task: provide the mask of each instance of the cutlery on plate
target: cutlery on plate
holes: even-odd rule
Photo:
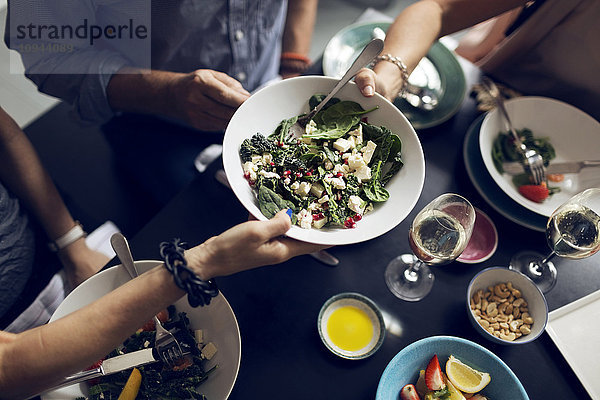
[[[299,137],[303,136],[305,132],[305,126],[333,97],[343,86],[359,72],[359,70],[369,65],[382,50],[384,42],[380,38],[375,38],[368,43],[343,76],[325,98],[312,110],[307,114],[298,118],[297,122],[290,127],[289,131],[292,136]]]
[[[160,357],[166,363],[171,366],[177,366],[185,356],[181,346],[173,334],[163,326],[161,322],[155,314],[153,320],[155,324],[155,339],[154,346]],[[124,267],[125,267],[132,279],[140,275],[135,265],[130,248],[126,239],[120,232],[112,234],[110,241],[112,247]]]
[[[47,392],[52,391],[67,386],[86,381],[92,379],[112,374],[138,366],[160,361],[160,358],[156,357],[152,348],[148,348],[136,351],[103,360],[100,366],[96,368],[76,373],[67,377],[59,384],[46,391]]]
[[[542,157],[537,150],[528,147],[522,142],[509,117],[506,109],[504,105],[504,101],[503,96],[496,84],[489,78],[483,76],[482,85],[494,100],[503,123],[512,136],[516,149],[522,156],[522,164],[527,173],[531,175],[536,185],[546,181],[546,173]]]
[[[339,260],[328,252],[323,250],[317,252],[311,253],[309,255],[321,262],[327,265],[332,266],[336,266],[339,264]],[[228,188],[231,189],[230,185],[224,170],[220,169],[216,171],[215,176],[216,180]]]
[[[545,169],[547,174],[576,173],[580,172],[582,168],[591,167],[600,167],[600,160],[585,160],[583,161],[552,163]],[[504,172],[510,175],[518,175],[526,172],[523,166],[520,162],[506,162],[502,164]]]

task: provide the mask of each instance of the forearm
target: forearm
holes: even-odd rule
[[[85,368],[103,357],[151,318],[156,313],[177,301],[184,293],[176,287],[169,272],[162,265],[129,282],[93,303],[57,321],[15,336],[11,341],[0,346],[0,398],[19,398],[36,393],[45,389],[69,374]]]
[[[0,179],[23,203],[35,216],[41,224],[50,239],[53,240],[63,235],[74,226],[74,222],[51,178],[44,168],[34,148],[28,138],[11,117],[0,108]]]
[[[136,69],[134,68],[126,67],[122,69],[110,79],[107,89],[107,95],[109,104],[114,111],[141,113],[144,114],[158,114],[176,117],[179,115],[173,109],[173,105],[175,101],[172,90],[176,83],[186,74],[165,71]]]
[[[397,17],[388,30],[383,51],[401,59],[406,64],[409,74],[427,53],[434,42],[441,37],[469,27],[509,10],[524,4],[527,0],[423,0],[409,6]],[[399,90],[401,76],[398,68],[393,64],[386,62],[379,62],[374,69],[377,74],[394,78],[398,83]]]
[[[285,27],[283,36],[282,47],[282,52],[292,52],[308,56],[310,49],[313,31],[317,12],[318,0],[289,0]]]

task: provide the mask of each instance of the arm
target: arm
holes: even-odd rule
[[[44,168],[36,152],[28,138],[11,117],[0,107],[0,179],[20,200],[37,219],[45,231],[49,239],[53,241],[63,235],[75,226],[75,222],[64,203],[52,180]],[[59,256],[64,266],[70,283],[75,286],[92,275],[108,262],[109,258],[88,248],[83,237],[59,251]]]
[[[388,30],[382,54],[388,53],[400,58],[406,64],[409,74],[426,54],[431,46],[438,38],[472,26],[478,23],[525,4],[528,0],[491,0],[487,1],[473,0],[423,0],[409,6],[400,13]],[[364,68],[357,76],[355,80],[364,95],[370,97],[373,93],[373,88],[390,100],[394,99],[402,86],[401,75],[398,67],[388,62],[378,62],[372,72]]]
[[[310,60],[308,56],[310,50],[312,35],[316,19],[318,0],[289,0],[286,18],[286,22],[282,42],[282,55],[280,71],[284,79],[290,77],[299,75],[310,64]]]
[[[215,131],[224,129],[236,110],[250,95],[242,86],[240,82],[224,73],[206,69],[197,70],[190,73],[180,73],[155,70],[150,71],[125,67],[110,79],[107,89],[107,95],[110,106],[114,111],[120,111],[163,115],[181,120],[200,130]]]
[[[122,286],[93,303],[61,319],[41,327],[16,335],[0,332],[0,398],[12,399],[34,394],[50,386],[65,376],[87,367],[107,354],[158,312],[181,298],[185,294],[173,284],[173,278],[164,267],[159,266]],[[234,227],[225,232],[186,252],[187,264],[203,279],[232,274],[259,266],[279,263],[295,256],[319,250],[326,247],[292,240],[281,236],[290,228],[291,222],[284,210],[268,221],[249,221]],[[68,335],[69,345],[64,344]]]

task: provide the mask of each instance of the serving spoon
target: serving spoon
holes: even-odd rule
[[[290,127],[289,133],[296,137],[300,137],[304,136],[306,124],[330,101],[337,92],[359,72],[359,70],[367,66],[379,55],[383,48],[384,43],[382,39],[376,38],[368,43],[343,76],[325,98],[312,110],[309,113],[299,117],[295,124]]]

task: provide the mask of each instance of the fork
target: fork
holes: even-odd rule
[[[381,51],[382,51],[384,42],[380,38],[375,38],[368,43],[341,79],[337,83],[327,96],[314,108],[308,113],[298,118],[295,124],[291,126],[289,131],[292,136],[297,137],[302,137],[305,132],[306,124],[332,99],[334,95],[364,67],[368,66]]]
[[[172,333],[164,327],[155,314],[153,318],[156,330],[155,337],[155,348],[161,360],[171,366],[176,366],[186,356],[180,344]],[[130,248],[126,239],[121,233],[116,233],[111,236],[110,243],[121,262],[128,272],[132,279],[140,275],[135,265]]]
[[[522,142],[511,121],[504,105],[504,101],[499,89],[492,80],[486,77],[483,77],[482,82],[483,86],[493,98],[495,102],[507,130],[511,133],[517,149],[522,154],[522,163],[525,169],[533,179],[535,184],[539,185],[546,181],[546,173],[542,157],[535,149],[529,148]]]

